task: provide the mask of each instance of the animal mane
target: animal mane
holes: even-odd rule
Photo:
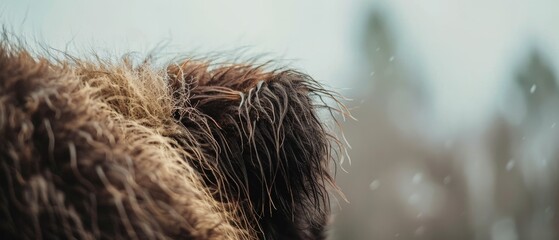
[[[325,89],[308,75],[287,68],[269,69],[267,65],[242,63],[213,65],[205,60],[185,60],[158,68],[148,60],[136,65],[126,58],[119,62],[81,59],[69,56],[53,59],[32,55],[23,48],[4,42],[0,46],[0,182],[0,235],[21,238],[48,238],[61,237],[87,239],[145,239],[324,239],[330,208],[331,191],[339,192],[330,173],[331,162],[345,151],[344,145],[319,117],[319,111],[347,114],[337,95]],[[337,107],[331,107],[324,98],[333,99]]]

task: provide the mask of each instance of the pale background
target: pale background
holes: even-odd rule
[[[35,1],[3,0],[0,4],[0,23],[30,43],[39,43],[77,55],[86,54],[94,49],[118,56],[131,51],[146,55],[155,48],[168,55],[184,53],[200,56],[204,53],[248,49],[248,55],[264,53],[271,58],[280,59],[354,100],[348,103],[358,121],[349,121],[344,124],[346,135],[353,148],[350,152],[351,166],[347,161],[338,173],[338,181],[350,202],[334,206],[336,217],[331,233],[331,239],[484,239],[500,240],[531,239],[559,239],[559,222],[557,218],[559,162],[558,155],[559,89],[557,85],[559,70],[559,0],[432,0],[240,1],[82,1]]]

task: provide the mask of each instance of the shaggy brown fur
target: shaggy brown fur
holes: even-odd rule
[[[187,61],[161,70],[146,63],[136,66],[125,60],[118,64],[69,58],[55,61],[35,57],[23,50],[4,43],[0,48],[0,234],[2,238],[45,239],[71,238],[88,239],[323,239],[329,208],[329,191],[334,185],[329,169],[330,159],[343,148],[319,120],[316,111],[320,108],[336,111],[325,104],[316,105],[312,101],[335,97],[306,75],[290,70],[265,71],[265,67],[239,64],[212,66],[207,62]]]

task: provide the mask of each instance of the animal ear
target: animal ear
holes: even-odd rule
[[[207,134],[197,134],[208,136],[204,145],[213,146],[206,150],[208,160],[193,164],[200,169],[207,183],[215,187],[220,198],[243,205],[242,211],[251,216],[251,224],[257,223],[262,237],[269,239],[287,238],[294,239],[320,239],[329,213],[329,201],[328,188],[334,185],[329,169],[333,138],[317,116],[317,110],[326,105],[313,103],[314,97],[333,96],[307,75],[291,70],[265,71],[263,66],[240,65],[231,65],[216,67],[210,70],[210,64],[187,61],[181,65],[169,68],[170,84],[176,90],[182,88],[180,96],[187,96],[189,106],[199,112],[206,120]],[[192,123],[192,118],[179,114],[178,118],[190,131],[201,125]]]

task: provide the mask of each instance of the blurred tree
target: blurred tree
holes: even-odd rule
[[[435,147],[423,139],[428,133],[427,111],[430,99],[423,80],[420,74],[412,74],[407,65],[407,61],[398,57],[397,40],[387,17],[382,11],[376,10],[370,13],[363,31],[363,51],[371,71],[370,78],[366,81],[374,81],[373,87],[360,105],[353,113],[359,121],[346,125],[346,135],[353,148],[350,153],[353,161],[348,174],[339,173],[337,181],[349,199],[350,203],[342,206],[342,211],[337,215],[332,238],[361,240],[378,239],[411,239],[422,240],[471,239],[466,210],[464,183],[461,176],[461,169],[454,169],[450,148],[445,148],[442,144]]]
[[[518,125],[512,128],[513,149],[512,153],[518,160],[524,185],[517,185],[516,190],[523,194],[507,201],[520,202],[524,204],[516,207],[515,213],[521,239],[536,239],[549,240],[554,239],[558,236],[556,224],[553,223],[555,209],[557,208],[557,196],[559,164],[558,162],[559,152],[556,147],[559,142],[558,134],[555,126],[559,118],[559,90],[556,77],[544,55],[535,47],[528,52],[528,56],[516,73],[514,80],[514,84],[523,100],[525,108],[525,114]],[[518,111],[517,106],[509,106],[508,111]],[[511,92],[508,97],[516,97]]]

